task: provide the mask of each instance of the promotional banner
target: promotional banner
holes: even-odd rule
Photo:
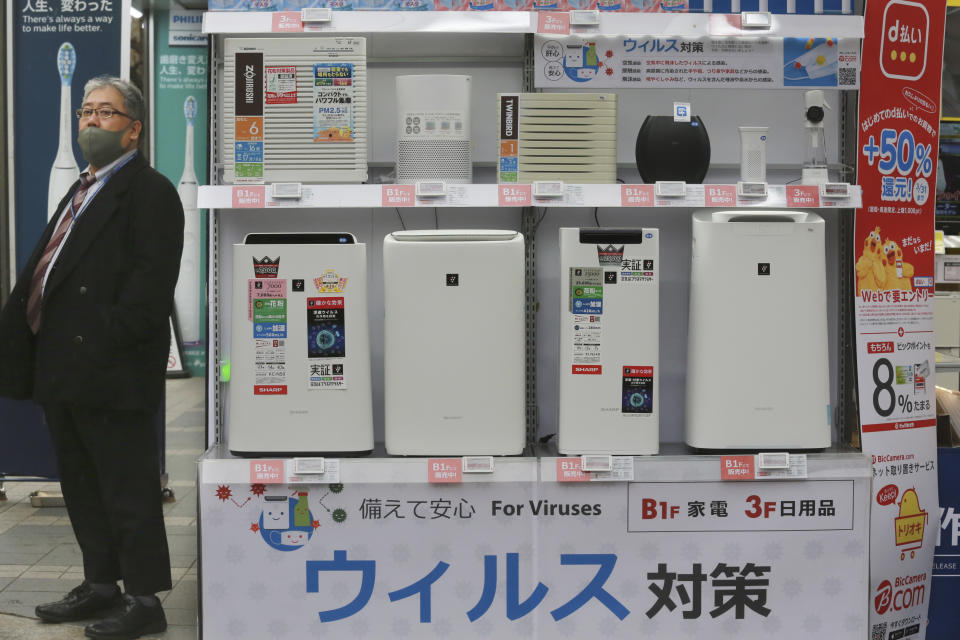
[[[84,83],[96,75],[128,76],[129,26],[122,18],[124,6],[129,6],[129,0],[89,0],[70,2],[19,0],[11,4],[13,89],[14,161],[10,165],[13,172],[16,261],[16,269],[19,274],[58,203],[86,165],[76,141],[78,129],[74,110],[81,106]]]
[[[662,36],[582,36],[560,37],[537,35],[535,39],[535,86],[539,88],[575,87],[582,89],[611,88],[691,88],[695,87],[768,89],[793,88],[856,88],[860,61],[860,41],[852,38],[819,37],[799,38],[757,38],[745,39],[724,37],[696,39]]]
[[[939,512],[937,542],[934,560],[929,617],[928,637],[934,640],[953,638],[960,634],[960,609],[956,606],[960,598],[960,448],[941,448],[938,455],[939,469]]]
[[[641,482],[467,481],[466,476],[428,482],[430,463],[459,466],[460,460],[339,460],[335,480],[291,482],[291,468],[305,466],[301,460],[206,460],[201,462],[202,618],[204,637],[459,638],[783,638],[866,638],[867,621],[869,466],[861,456],[845,471],[817,466],[817,480],[724,482],[699,479],[705,466],[718,478],[718,460],[640,463]],[[511,460],[512,466],[537,465],[538,460]],[[558,459],[543,459],[541,469],[556,465]],[[412,466],[421,480],[408,480]]]
[[[860,419],[863,451],[871,455],[874,465],[874,495],[871,530],[871,639],[924,638],[937,522],[937,476],[933,314],[934,276],[934,193],[938,145],[939,109],[945,6],[944,1],[867,0],[859,108],[858,181],[863,191],[863,208],[856,213],[854,248],[856,276],[855,309]]]
[[[184,247],[175,298],[177,316],[184,353],[184,365],[191,375],[202,376],[206,370],[206,211],[197,208],[198,185],[207,184],[207,92],[209,65],[206,38],[200,31],[203,11],[155,11],[156,39],[155,72],[155,130],[162,133],[155,136],[155,167],[178,187],[185,214]]]

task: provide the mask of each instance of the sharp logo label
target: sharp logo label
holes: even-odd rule
[[[518,100],[518,96],[512,95],[508,96],[501,96],[501,140],[516,140],[518,136],[516,124],[516,115]]]
[[[273,259],[265,256],[261,259],[253,258],[253,263],[255,278],[277,278],[278,276],[280,257]]]
[[[883,21],[883,39],[880,51],[880,67],[885,76],[893,79],[914,80],[921,78],[925,73],[929,33],[930,17],[926,7],[919,3],[906,0],[894,0],[886,6]]]
[[[619,265],[623,259],[624,246],[616,247],[611,244],[606,247],[597,246],[597,249],[599,264],[604,265]]]
[[[874,598],[874,606],[877,613],[882,615],[891,610],[896,612],[925,604],[927,574],[923,573],[918,575],[897,577],[892,585],[889,580],[884,580],[878,585],[876,594]]]

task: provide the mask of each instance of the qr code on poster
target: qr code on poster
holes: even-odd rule
[[[887,627],[887,623],[880,623],[874,625],[872,629],[871,636],[871,640],[885,640]]]
[[[855,86],[857,78],[857,70],[854,68],[842,68],[838,70],[838,86]]]

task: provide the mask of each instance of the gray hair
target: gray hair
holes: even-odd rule
[[[121,94],[124,102],[123,106],[125,113],[135,120],[144,121],[144,101],[142,93],[134,84],[116,77],[103,75],[92,78],[84,85],[84,103],[91,92],[104,88],[113,88]]]

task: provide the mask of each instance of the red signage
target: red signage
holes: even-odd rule
[[[602,365],[579,365],[575,364],[571,366],[573,375],[602,375]]]

